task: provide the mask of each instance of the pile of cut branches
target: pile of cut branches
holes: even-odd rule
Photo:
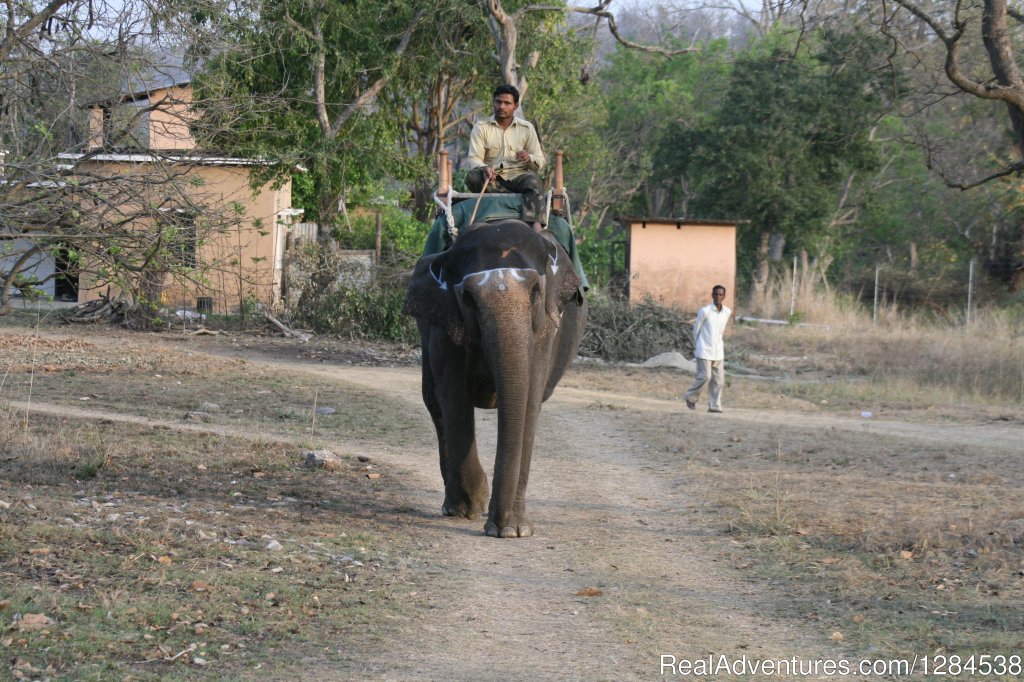
[[[122,297],[111,298],[102,294],[100,298],[78,305],[64,318],[67,322],[81,324],[100,324],[129,325],[135,312],[135,306],[130,302]]]
[[[690,358],[693,352],[692,320],[677,310],[661,306],[649,299],[634,305],[602,296],[595,296],[591,299],[586,327],[580,347],[580,354],[615,362],[641,362],[659,354],[671,351],[677,351]]]

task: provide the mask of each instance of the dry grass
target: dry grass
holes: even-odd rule
[[[926,321],[920,317],[893,317],[878,325],[872,325],[869,315],[842,299],[830,299],[819,292],[807,292],[816,324],[802,326],[737,328],[733,350],[737,359],[753,366],[772,366],[772,360],[785,359],[795,375],[808,373],[814,378],[843,379],[844,386],[816,386],[796,395],[818,401],[829,398],[823,392],[849,393],[852,403],[872,393],[886,400],[920,404],[983,404],[1024,403],[1024,320],[1015,309],[984,309],[976,312],[971,325]],[[768,303],[778,307],[783,292],[777,291]],[[863,382],[871,384],[866,392]]]
[[[936,653],[1019,653],[1024,622],[1024,461],[1005,452],[989,452],[983,447],[923,445],[899,439],[880,442],[875,435],[855,431],[783,429],[740,421],[713,425],[644,414],[645,437],[675,463],[680,485],[690,488],[705,510],[704,519],[718,522],[732,540],[727,559],[767,589],[787,597],[779,608],[790,618],[818,623],[828,632],[841,632],[846,645],[888,656]]]
[[[351,423],[323,421],[309,437],[312,405],[344,400],[371,438],[398,446],[409,438],[431,439],[425,418],[370,392],[283,372],[258,372],[244,364],[175,352],[113,355],[101,346],[55,339],[33,346],[0,335],[0,499],[12,505],[0,513],[0,619],[13,628],[0,635],[0,650],[31,679],[187,678],[200,674],[196,656],[219,678],[283,677],[298,660],[339,661],[345,652],[324,649],[326,639],[384,648],[391,618],[426,618],[396,557],[416,556],[396,476],[370,482],[350,455],[342,472],[308,472],[296,465],[295,441],[336,439],[360,445]],[[621,409],[608,410],[608,419],[622,419],[669,464],[664,470],[700,502],[700,519],[727,532],[731,566],[779,597],[781,614],[843,633],[848,645],[875,656],[942,652],[1007,654],[1021,651],[1024,621],[1024,459],[977,444],[931,443],[846,430],[773,426],[755,421],[716,421]],[[978,413],[1024,421],[1024,410],[1002,377],[1021,371],[1020,335],[992,321],[990,339],[925,327],[897,329],[736,328],[728,352],[775,380],[731,376],[726,405],[826,413],[871,404],[947,420],[973,420]],[[222,404],[213,426],[249,426],[254,438],[179,434],[168,430],[60,420],[4,409],[3,400],[24,400],[30,387],[34,399],[88,406],[146,416],[179,417],[205,399]],[[645,397],[677,399],[690,377],[667,370],[604,367],[571,372],[564,385]],[[21,628],[23,614],[46,613],[56,624],[41,630]],[[971,374],[1003,388],[970,389]],[[260,422],[287,439],[255,433]],[[284,551],[265,550],[270,539],[279,539]],[[929,366],[939,361],[958,369],[943,372]]]
[[[1,419],[0,423],[0,571],[4,577],[0,591],[0,651],[4,651],[4,673],[19,679],[86,680],[135,679],[193,679],[207,671],[217,679],[284,678],[296,664],[317,660],[326,670],[346,659],[334,643],[375,647],[374,638],[387,636],[389,615],[416,609],[403,559],[412,540],[394,518],[401,499],[395,476],[367,480],[364,464],[349,456],[342,471],[309,471],[298,465],[298,449],[284,442],[186,434],[129,425],[87,423],[33,415],[28,425],[20,417]],[[275,540],[281,549],[267,548]]]
[[[414,542],[398,474],[374,463],[379,479],[367,478],[367,464],[356,459],[366,448],[395,447],[432,437],[425,417],[375,392],[288,373],[257,370],[241,361],[103,339],[38,336],[21,331],[0,334],[0,620],[1,678],[69,680],[190,679],[209,674],[218,679],[281,679],[314,660],[322,670],[345,669],[347,653],[335,644],[371,649],[381,645],[397,615],[418,609],[410,568]],[[183,422],[186,413],[212,401],[220,406],[204,418],[209,429],[243,436],[178,431],[145,424],[47,416],[32,408],[43,402],[119,414]],[[311,471],[300,465],[302,448],[327,445],[344,458],[341,471]],[[314,416],[314,407],[334,404],[342,409],[330,416]]]
[[[987,447],[983,437],[974,445],[940,444],[838,429],[792,428],[736,420],[718,425],[644,413],[623,417],[647,430],[644,436],[681,470],[678,484],[692,490],[712,523],[718,522],[733,540],[728,560],[758,583],[787,596],[783,608],[792,618],[823,624],[826,630],[841,632],[847,645],[893,657],[929,653],[1019,653],[1024,643],[1024,460],[1018,454]],[[728,407],[859,416],[864,409],[884,418],[908,417],[919,423],[1014,425],[1024,423],[1024,329],[1010,311],[982,311],[970,327],[894,319],[874,327],[863,313],[824,301],[818,313],[829,325],[737,326],[727,340],[727,360],[756,372],[757,378],[732,370],[725,396]],[[620,368],[589,368],[566,377],[569,385],[616,393],[677,400],[691,379],[682,373]]]

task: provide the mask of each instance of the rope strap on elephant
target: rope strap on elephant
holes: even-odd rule
[[[479,194],[450,192],[447,201],[435,194],[433,199],[441,208],[433,223],[424,248],[423,255],[439,253],[451,246],[461,229],[467,227]],[[520,219],[522,195],[513,193],[487,193],[481,198],[475,222],[489,222],[506,219]],[[567,219],[549,211],[547,226],[571,258],[574,268],[582,283],[580,289],[581,293],[589,289],[589,283],[583,270],[571,224]],[[571,221],[567,196],[565,197],[566,214]],[[552,194],[549,190],[547,197],[549,209]]]
[[[439,220],[442,214],[445,218],[445,222],[448,234],[451,240],[457,239],[459,230],[455,225],[455,221],[452,211],[452,192],[447,193],[446,200],[441,199],[435,191],[433,199],[440,209],[438,216]]]

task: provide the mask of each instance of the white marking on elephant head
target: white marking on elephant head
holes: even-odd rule
[[[428,271],[437,284],[442,291],[448,291],[447,283],[442,279],[443,273],[443,267],[439,274],[435,274],[433,267],[432,263]]]
[[[480,292],[485,290],[497,294],[512,294],[518,291],[522,292],[536,284],[540,286],[540,291],[544,291],[546,276],[531,268],[496,268],[468,274],[453,288],[460,307],[464,306],[466,288]],[[531,315],[532,319],[532,325],[535,331],[539,330],[541,322],[544,316],[544,299],[543,295],[535,299]],[[472,316],[464,314],[464,320]]]
[[[495,286],[500,291],[507,291],[509,284],[519,283],[527,281],[527,273],[539,274],[534,270],[519,268],[496,268],[467,274],[457,286],[460,291],[464,288],[466,281],[472,278],[477,280],[477,286],[482,287]]]

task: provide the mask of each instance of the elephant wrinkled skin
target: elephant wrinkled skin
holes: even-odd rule
[[[534,532],[526,512],[525,494],[541,403],[548,398],[576,353],[586,316],[586,303],[578,295],[579,280],[565,251],[548,231],[538,234],[517,219],[476,225],[463,232],[448,251],[420,258],[412,275],[403,311],[416,317],[422,340],[422,396],[436,429],[445,495],[442,511],[446,515],[479,518],[488,495],[488,485],[476,449],[474,408],[498,409],[498,433],[492,492],[487,510],[486,535],[498,537],[527,537]]]

